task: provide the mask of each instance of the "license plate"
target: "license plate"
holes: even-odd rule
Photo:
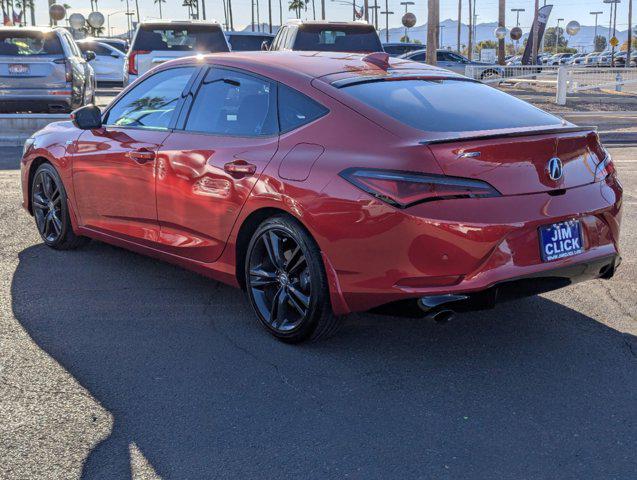
[[[9,73],[13,75],[21,75],[28,74],[30,70],[30,69],[28,65],[20,64],[10,64],[9,67]]]
[[[539,231],[541,252],[543,261],[547,262],[569,257],[582,253],[584,251],[582,239],[582,231],[580,222],[576,220],[568,221],[540,227]]]

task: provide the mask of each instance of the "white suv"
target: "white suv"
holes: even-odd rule
[[[230,49],[221,27],[217,22],[197,21],[152,21],[139,23],[129,49],[124,67],[124,84],[128,85],[153,67],[171,59],[203,53],[222,52],[228,52]]]

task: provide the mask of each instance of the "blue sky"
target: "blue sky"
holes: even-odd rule
[[[553,0],[554,9],[550,20],[553,24],[557,18],[564,18],[566,22],[576,20],[585,25],[594,25],[594,19],[588,12],[597,10],[605,13],[599,17],[600,24],[608,26],[609,16],[609,6],[600,0]],[[115,12],[125,10],[125,0],[98,0],[100,11],[105,14],[115,13],[109,18],[115,34],[125,31],[126,22],[124,14]],[[520,26],[526,30],[532,23],[533,0],[507,0],[507,27],[515,26],[515,14],[510,12],[510,8],[525,8],[526,12],[520,15]],[[251,0],[232,0],[235,28],[241,28],[250,23],[250,10]],[[476,0],[478,19],[478,23],[496,21],[497,17],[498,0]],[[351,8],[345,5],[340,5],[332,0],[326,0],[327,17],[331,20],[351,20]],[[172,17],[182,19],[186,18],[186,8],[181,6],[183,0],[167,0],[162,6],[164,18]],[[151,0],[138,0],[140,8],[141,18],[159,18],[158,6]],[[223,21],[223,13],[222,0],[206,0],[207,17]],[[441,20],[457,17],[457,0],[440,0]],[[623,0],[618,8],[617,23],[619,31],[627,29],[628,17],[628,0]],[[397,13],[390,18],[390,27],[400,26],[400,13],[404,12],[404,6],[400,5],[400,0],[389,0],[389,10]],[[415,4],[410,10],[417,15],[418,24],[425,23],[427,14],[427,0],[415,0]],[[47,11],[47,0],[35,0],[37,23],[44,24],[48,22]],[[59,2],[71,4],[71,13],[76,12],[87,14],[90,10],[88,0],[68,0]],[[261,22],[267,21],[267,0],[259,0]],[[278,24],[279,14],[279,0],[272,0],[273,18]],[[467,1],[463,0],[463,22],[467,24]],[[287,11],[286,6],[287,0],[283,0],[284,19],[293,17]],[[320,14],[320,0],[314,0],[317,14]],[[307,13],[308,18],[312,18],[311,3]],[[385,0],[377,0],[384,10]],[[637,12],[633,12],[633,24],[637,19]],[[136,0],[129,0],[132,9]],[[633,9],[637,11],[637,0]],[[545,0],[540,0],[541,6]]]

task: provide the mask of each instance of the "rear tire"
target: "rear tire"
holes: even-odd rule
[[[320,251],[314,240],[297,221],[287,216],[281,215],[265,220],[255,231],[247,249],[245,265],[245,284],[251,304],[261,324],[273,335],[284,342],[297,343],[308,340],[316,341],[334,335],[340,324],[340,319],[332,313],[327,280]]]
[[[89,242],[88,238],[76,235],[73,231],[70,218],[67,195],[62,181],[56,169],[50,163],[43,163],[35,172],[31,186],[31,202],[33,214],[40,236],[46,245],[57,250],[64,250],[75,249]]]

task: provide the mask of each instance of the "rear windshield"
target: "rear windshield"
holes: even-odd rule
[[[64,55],[61,43],[57,35],[52,32],[14,32],[16,31],[4,32],[0,32],[0,55],[23,56],[54,55]]]
[[[233,51],[257,51],[261,50],[262,44],[265,41],[271,42],[273,37],[268,36],[254,35],[250,35],[232,34],[227,37]]]
[[[373,27],[365,25],[353,26],[310,25],[301,25],[297,32],[293,49],[307,51],[363,52],[361,53],[383,51],[379,37]]]
[[[460,132],[554,125],[561,124],[560,119],[514,97],[489,86],[476,82],[457,80],[417,80],[380,81],[355,84],[343,87],[343,91],[403,123],[420,130],[431,132]]]
[[[133,50],[152,51],[162,50],[167,51],[206,52],[227,52],[229,49],[224,35],[221,29],[218,25],[173,25],[167,26],[148,25],[141,26],[134,42]]]

